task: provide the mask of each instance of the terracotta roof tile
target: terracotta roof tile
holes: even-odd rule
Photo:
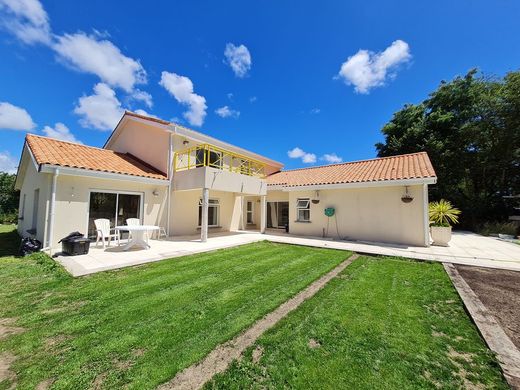
[[[267,177],[267,181],[268,185],[283,185],[289,187],[312,185],[355,183],[409,179],[434,178],[437,176],[426,152],[410,154],[402,155],[359,161],[336,164],[323,166],[282,171],[273,174]]]
[[[166,175],[132,155],[127,153],[120,153],[110,150],[97,148],[35,135],[29,134],[26,137],[26,141],[37,163],[84,169],[88,170],[114,173],[158,179],[167,179]]]

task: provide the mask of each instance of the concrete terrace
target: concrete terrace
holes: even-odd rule
[[[383,243],[338,240],[309,237],[302,237],[286,234],[276,231],[268,231],[265,235],[257,232],[241,231],[239,232],[217,233],[210,236],[207,242],[201,242],[199,236],[176,237],[165,240],[150,240],[151,248],[147,250],[141,249],[131,250],[126,252],[122,251],[123,242],[119,247],[114,243],[105,249],[97,248],[92,243],[89,255],[71,256],[58,256],[57,260],[74,276],[81,276],[99,272],[153,262],[165,259],[231,247],[264,240],[281,243],[347,250],[374,255],[396,256],[415,259],[511,270],[520,272],[520,245],[467,232],[454,232],[451,243],[449,247],[418,247],[395,245]]]

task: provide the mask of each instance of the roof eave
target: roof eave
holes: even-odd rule
[[[93,170],[81,168],[70,167],[66,167],[58,165],[48,164],[41,164],[40,168],[40,172],[45,173],[55,173],[57,169],[60,175],[74,176],[91,177],[101,179],[116,180],[137,182],[141,183],[167,186],[169,182],[167,178],[162,179],[126,174],[111,172]]]
[[[336,189],[344,189],[363,188],[378,187],[401,186],[407,186],[429,184],[435,184],[437,180],[437,177],[429,177],[425,178],[417,178],[393,180],[386,180],[363,182],[346,183],[324,184],[300,185],[296,186],[284,185],[268,185],[268,189],[272,190],[281,188],[282,190],[287,192],[296,191],[315,190]]]

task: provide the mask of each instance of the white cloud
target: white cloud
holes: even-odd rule
[[[36,126],[28,112],[24,109],[11,104],[7,102],[0,102],[0,129],[21,130],[27,131],[32,129]]]
[[[55,124],[54,128],[50,126],[45,126],[42,131],[46,136],[64,141],[79,143],[83,143],[77,139],[70,131],[68,127],[62,123],[59,122]]]
[[[215,113],[221,117],[224,118],[232,117],[233,118],[237,118],[240,116],[240,112],[236,110],[234,110],[230,108],[226,105],[215,110]]]
[[[137,114],[154,118],[159,118],[155,115],[151,114],[146,111],[142,109],[138,109],[134,111]]]
[[[6,172],[10,174],[12,174],[16,173],[17,169],[17,161],[6,151],[2,152],[0,152],[0,172]]]
[[[225,49],[224,54],[226,58],[226,63],[229,64],[233,71],[237,77],[242,78],[246,76],[251,67],[252,62],[250,53],[248,49],[245,45],[236,46],[231,43],[227,43]]]
[[[384,85],[387,77],[394,78],[396,73],[391,73],[397,66],[410,60],[411,56],[409,46],[407,43],[401,40],[396,40],[382,52],[375,53],[367,50],[360,50],[355,54],[347,59],[342,65],[339,73],[337,77],[342,78],[347,85],[353,85],[357,93],[367,94],[372,88]]]
[[[188,77],[177,75],[163,70],[159,84],[167,90],[178,102],[188,107],[188,110],[183,115],[191,125],[200,126],[203,124],[207,109],[206,100],[203,96],[195,94],[192,81]]]
[[[56,37],[56,42],[52,44],[52,48],[57,52],[59,57],[66,64],[79,71],[97,75],[104,82],[113,87],[119,87],[127,92],[131,92],[136,84],[142,84],[146,83],[146,72],[139,61],[126,56],[111,42],[94,35],[88,35],[83,32],[74,33]]]
[[[227,95],[228,99],[232,101],[234,97],[234,94],[232,93],[227,93]]]
[[[145,91],[144,91],[137,89],[131,93],[130,98],[132,100],[143,102],[148,108],[152,108],[153,106],[153,102],[152,95]]]
[[[83,127],[90,127],[102,130],[112,130],[117,124],[124,112],[119,101],[116,96],[115,92],[107,84],[99,83],[94,86],[94,94],[79,98],[78,105],[74,108],[74,113],[81,116],[80,123]]]
[[[51,40],[51,31],[48,16],[41,3],[37,0],[0,0],[0,13],[4,15],[0,19],[1,26],[13,34],[24,43],[29,44],[40,43],[49,44]]]
[[[311,115],[312,114],[318,114],[322,111],[321,110],[320,108],[314,108],[309,111]]]
[[[315,163],[317,159],[315,154],[311,153],[304,152],[301,148],[297,147],[295,147],[295,148],[287,152],[289,157],[294,159],[301,158],[302,162],[310,164]]]
[[[330,153],[332,154],[324,154],[324,155],[320,157],[320,160],[326,161],[326,162],[331,164],[340,163],[343,161],[343,158],[338,156],[334,153]]]
[[[257,97],[255,96],[253,96],[249,98],[249,102],[252,103],[256,102],[257,101]]]

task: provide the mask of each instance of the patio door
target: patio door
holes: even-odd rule
[[[122,192],[117,192],[91,191],[90,196],[88,222],[88,237],[96,237],[96,232],[94,220],[102,218],[110,220],[111,227],[126,224],[126,219],[131,218],[136,218],[141,219],[142,194]]]
[[[267,228],[284,228],[289,222],[289,202],[267,202]]]

